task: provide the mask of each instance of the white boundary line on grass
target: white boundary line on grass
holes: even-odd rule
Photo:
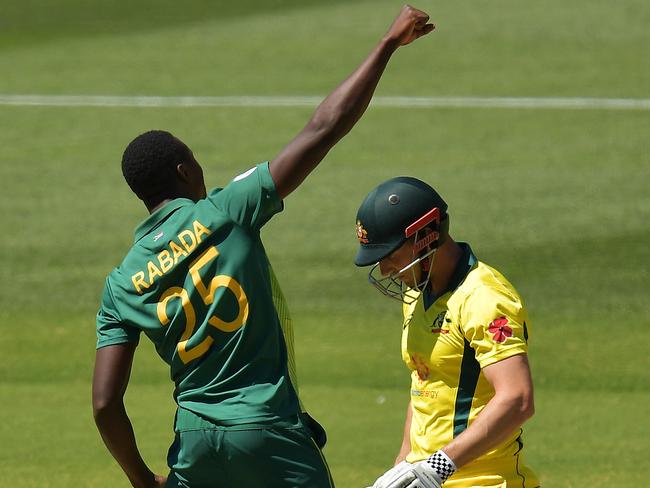
[[[163,96],[115,96],[93,95],[24,95],[0,94],[0,106],[49,106],[72,107],[254,107],[270,108],[275,107],[313,107],[319,104],[323,98],[319,96]],[[650,110],[650,99],[646,98],[534,97],[436,97],[378,96],[373,99],[372,105],[382,107],[409,108],[430,108],[443,107],[466,108],[554,109],[644,110]]]

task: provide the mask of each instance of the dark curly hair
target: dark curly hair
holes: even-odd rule
[[[189,148],[181,141],[168,132],[160,130],[151,130],[136,137],[125,149],[122,159],[122,173],[131,190],[142,200],[147,204],[157,204],[166,198],[175,197],[176,181],[176,168],[178,164],[186,161],[191,155]]]

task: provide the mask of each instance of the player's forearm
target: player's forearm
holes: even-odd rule
[[[400,450],[395,460],[394,464],[396,465],[405,460],[411,449],[410,440],[410,432],[412,417],[412,406],[410,400],[407,409],[404,429],[402,443]]]
[[[387,33],[357,69],[347,78],[321,103],[304,129],[271,161],[269,169],[279,195],[282,199],[292,192],[320,162],[331,148],[353,127],[366,110],[380,78],[384,71],[390,58],[398,47],[408,44],[432,31],[434,26],[427,23],[429,18],[427,14],[410,6],[405,5],[390,27]]]
[[[459,468],[484,454],[504,441],[523,425],[525,421],[533,415],[534,409],[532,397],[517,395],[513,396],[503,395],[495,395],[470,426],[443,449],[456,465]]]
[[[132,486],[136,488],[151,486],[154,479],[154,475],[142,458],[137,447],[133,429],[122,402],[119,402],[93,409],[96,424],[104,442],[131,482]]]
[[[425,13],[406,4],[400,12],[382,39],[361,65],[324,100],[316,111],[310,123],[314,125],[325,129],[325,133],[329,135],[325,142],[333,145],[351,129],[365,111],[391,56],[400,46],[408,44],[418,38],[431,32],[435,27],[431,24],[427,24],[429,16]]]
[[[279,194],[283,198],[295,190],[322,160],[333,146],[349,132],[366,110],[381,76],[397,46],[394,41],[384,39],[375,48],[360,66],[329,95],[320,104],[303,130],[281,152],[272,162],[270,169]]]
[[[380,79],[387,65],[390,58],[399,45],[393,40],[384,37],[380,42],[357,69],[346,79],[319,105],[310,122],[315,129],[327,136],[326,141],[331,147],[346,134],[347,134],[364,113],[368,106]]]

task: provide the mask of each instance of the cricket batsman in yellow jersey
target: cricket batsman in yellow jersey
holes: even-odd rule
[[[530,325],[521,297],[504,276],[489,266],[477,260],[468,244],[454,241],[449,234],[449,217],[445,201],[427,184],[412,177],[397,177],[384,182],[367,195],[357,213],[356,228],[360,245],[355,260],[356,266],[371,266],[368,280],[383,293],[402,302],[404,317],[402,340],[402,357],[411,372],[411,399],[407,411],[403,442],[394,467],[376,480],[372,488],[422,488],[509,487],[533,488],[540,486],[539,480],[524,461],[523,423],[534,414],[533,387],[527,356]]]

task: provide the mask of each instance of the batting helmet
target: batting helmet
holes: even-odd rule
[[[448,231],[447,204],[433,188],[421,180],[411,177],[402,176],[390,179],[382,183],[369,193],[361,204],[356,217],[356,227],[359,246],[355,259],[356,266],[367,266],[378,262],[400,247],[411,235],[425,227],[431,227],[440,238],[426,244],[436,248]]]

